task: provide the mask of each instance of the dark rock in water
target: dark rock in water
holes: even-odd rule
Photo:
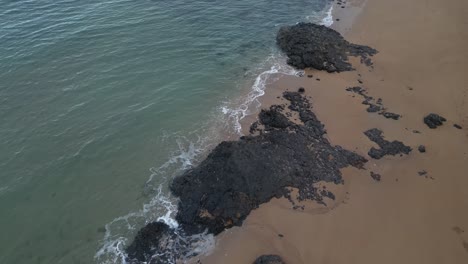
[[[151,259],[151,264],[164,264],[170,262],[171,260],[175,261],[175,259],[168,259],[173,257],[164,253],[171,250],[172,244],[176,236],[175,232],[167,224],[160,222],[153,222],[148,224],[139,231],[134,240],[126,250],[128,257],[127,261],[131,263],[141,263]],[[157,253],[159,257],[153,257]]]
[[[280,256],[276,255],[263,255],[258,258],[257,258],[253,264],[285,264],[285,263]]]
[[[456,124],[453,125],[453,126],[458,129],[462,129],[462,127],[460,125]]]
[[[374,179],[376,181],[380,181],[381,179],[381,175],[373,172],[371,170],[370,174],[372,179]]]
[[[439,126],[443,125],[443,122],[447,121],[446,120],[445,118],[437,114],[432,113],[424,117],[424,122],[429,128],[434,129],[438,127]]]
[[[425,153],[426,151],[426,150],[425,146],[421,145],[418,147],[418,151],[422,153]]]
[[[305,88],[301,87],[298,89],[299,94],[300,93],[304,93],[305,92]]]
[[[374,128],[369,130],[364,133],[369,139],[379,145],[380,149],[375,149],[377,148],[372,147],[368,153],[370,157],[375,159],[379,159],[386,155],[409,154],[412,150],[412,148],[403,144],[402,142],[398,141],[394,141],[390,142],[384,139],[382,135],[382,131],[378,129]]]
[[[281,112],[285,110],[277,106],[263,112],[260,122],[268,128],[256,136],[246,136],[237,141],[222,142],[196,167],[175,178],[170,187],[172,193],[180,198],[176,219],[183,230],[189,235],[199,233],[205,230],[216,235],[227,228],[241,225],[250,211],[274,197],[281,197],[289,192],[286,186],[299,189],[299,199],[310,199],[319,201],[323,199],[314,184],[320,181],[333,182],[337,184],[342,183],[340,168],[349,166],[362,167],[366,159],[350,151],[345,150],[338,146],[332,146],[324,136],[325,130],[321,123],[310,109],[310,102],[298,92],[284,92],[284,98],[290,101],[289,110],[298,112],[300,121],[304,124],[289,123]]]
[[[381,113],[385,118],[397,120],[401,117],[401,115],[389,112],[384,112],[382,113]]]
[[[378,52],[370,47],[350,43],[343,38],[337,31],[322,25],[318,25],[310,23],[300,23],[293,26],[287,26],[281,27],[277,35],[277,43],[281,49],[289,58],[287,63],[299,69],[312,68],[320,70],[325,70],[329,72],[335,72],[348,71],[352,70],[352,66],[348,61],[348,56],[360,56],[363,60],[368,59],[368,56],[372,56]]]
[[[381,107],[373,104],[369,104],[369,108],[368,106],[367,111],[368,112],[372,113],[377,112],[381,110]]]

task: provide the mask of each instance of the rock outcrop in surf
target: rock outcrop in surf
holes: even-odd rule
[[[251,131],[256,133],[241,138],[237,141],[226,141],[221,143],[196,167],[175,178],[170,186],[172,193],[179,198],[178,210],[176,219],[179,224],[179,232],[189,235],[197,234],[206,231],[215,235],[230,227],[240,226],[249,213],[263,203],[267,202],[274,197],[280,197],[290,195],[289,187],[297,188],[299,192],[298,200],[310,199],[309,200],[323,201],[323,194],[314,184],[320,181],[332,182],[338,184],[343,182],[340,169],[349,166],[361,168],[367,160],[362,156],[337,146],[332,146],[324,136],[326,132],[322,124],[311,110],[310,101],[299,92],[284,92],[283,97],[289,101],[289,105],[276,105],[259,113],[259,120]],[[153,249],[162,247],[160,239],[167,239],[166,229],[159,226],[155,229],[147,227],[142,229],[127,250],[129,258],[139,259],[152,255]],[[293,112],[299,116],[300,121],[292,122],[289,117]],[[147,259],[151,263],[159,263],[157,258]]]
[[[328,72],[339,72],[353,70],[352,66],[348,61],[348,56],[361,57],[361,62],[369,66],[373,65],[370,57],[376,54],[378,51],[367,46],[353,44],[344,39],[342,35],[336,31],[323,25],[318,25],[311,23],[300,23],[292,26],[285,26],[281,27],[277,35],[277,43],[280,48],[288,57],[288,64],[299,69],[312,68],[319,70],[324,70]]]

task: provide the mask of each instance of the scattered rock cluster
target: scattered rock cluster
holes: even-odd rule
[[[380,97],[376,102],[373,97],[368,95],[366,90],[363,88],[359,86],[354,86],[356,87],[352,87],[346,88],[346,91],[352,92],[357,94],[363,97],[364,99],[363,103],[361,104],[368,105],[367,112],[372,113],[378,112],[378,113],[386,118],[397,120],[401,117],[401,115],[389,112],[384,108],[383,103],[383,101]]]

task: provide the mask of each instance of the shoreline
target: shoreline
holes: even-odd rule
[[[334,8],[334,19],[339,18],[332,27],[340,32],[351,42],[369,45],[381,51],[374,58],[375,68],[370,71],[356,60],[351,59],[357,71],[332,74],[308,69],[303,78],[284,76],[272,85],[260,100],[263,108],[281,102],[276,98],[288,87],[291,92],[300,87],[306,87],[306,94],[312,97],[313,110],[325,125],[331,143],[352,150],[366,157],[369,149],[375,145],[362,134],[368,129],[376,127],[384,131],[384,138],[402,140],[414,149],[408,157],[395,157],[378,160],[370,159],[365,172],[347,168],[342,171],[346,183],[333,191],[338,198],[327,207],[320,206],[313,202],[303,202],[307,209],[300,211],[293,210],[286,199],[274,199],[251,212],[242,226],[229,229],[216,238],[217,245],[212,255],[199,258],[204,263],[251,263],[257,257],[264,254],[278,254],[288,263],[372,263],[376,262],[391,263],[464,263],[468,258],[468,238],[466,234],[468,219],[468,197],[459,186],[467,186],[468,180],[461,175],[468,169],[466,162],[467,130],[468,122],[466,100],[466,88],[459,85],[467,80],[461,72],[467,65],[453,55],[458,53],[461,58],[468,58],[467,52],[462,49],[463,43],[468,43],[466,36],[456,34],[461,30],[456,27],[451,33],[452,47],[457,48],[446,53],[434,53],[446,59],[446,68],[433,85],[424,76],[440,73],[436,67],[423,67],[409,59],[430,62],[424,55],[447,47],[449,41],[432,46],[402,45],[397,38],[410,39],[417,43],[433,43],[444,34],[441,25],[450,26],[454,20],[463,21],[460,10],[453,19],[448,10],[439,13],[430,25],[423,19],[412,16],[411,12],[417,10],[423,1],[408,4],[398,0],[392,9],[406,7],[407,11],[391,15],[384,13],[393,6],[382,2],[352,1],[346,4],[367,4],[346,17],[347,8]],[[369,95],[383,100],[384,107],[403,116],[400,120],[387,119],[380,115],[366,112],[366,106],[361,104],[362,98],[358,95],[347,92],[345,88],[358,85],[364,87]],[[449,120],[444,126],[434,131],[427,128],[422,121],[422,117],[433,111],[441,114]],[[443,10],[445,5],[432,2],[424,10]],[[449,10],[468,7],[462,2],[453,0]],[[429,27],[437,29],[418,38],[413,34]],[[454,86],[449,92],[439,91],[437,85],[447,83]],[[371,170],[383,176],[379,183],[368,175]],[[428,153],[418,153],[418,145],[426,145]],[[352,29],[345,27],[346,18],[354,22]],[[414,20],[407,30],[402,30],[403,23]],[[462,131],[452,128],[455,123],[463,127]],[[429,176],[422,177],[417,174],[422,171],[428,172]],[[415,13],[424,17],[422,10]],[[454,104],[447,103],[448,99],[454,100]],[[408,74],[405,69],[414,69]],[[245,124],[253,122],[247,118]],[[251,124],[241,126],[247,129]]]

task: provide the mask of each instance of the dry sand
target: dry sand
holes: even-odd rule
[[[275,199],[252,212],[242,227],[229,229],[219,236],[215,252],[201,259],[201,263],[252,263],[261,254],[279,254],[288,264],[305,263],[335,264],[366,263],[452,263],[468,263],[468,1],[464,0],[371,0],[365,4],[359,16],[355,17],[363,0],[345,4],[353,7],[353,12],[346,15],[347,9],[335,8],[335,18],[341,18],[334,26],[352,42],[371,46],[380,52],[373,58],[374,68],[370,69],[354,61],[356,71],[337,74],[310,71],[303,77],[284,77],[268,88],[267,93],[261,100],[264,106],[279,102],[276,98],[287,88],[294,90],[302,86],[311,97],[315,113],[325,125],[331,142],[364,155],[374,144],[362,133],[371,128],[382,129],[387,140],[399,140],[414,148],[409,156],[384,158],[380,160],[369,159],[367,170],[343,169],[345,185],[332,187],[338,199],[329,202],[327,207],[308,202],[304,210],[293,210],[291,204],[283,199]],[[356,85],[364,87],[370,96],[383,99],[383,104],[389,111],[403,115],[397,122],[374,113],[368,113],[361,97],[344,89]],[[421,120],[431,111],[449,119],[444,125],[436,129],[429,129]],[[370,176],[370,170],[382,174],[382,181],[376,182]],[[426,145],[427,153],[418,153],[417,146]],[[422,170],[428,171],[427,177],[417,175]],[[354,19],[354,23],[350,31],[347,23]],[[464,129],[453,128],[454,123],[461,125]]]

